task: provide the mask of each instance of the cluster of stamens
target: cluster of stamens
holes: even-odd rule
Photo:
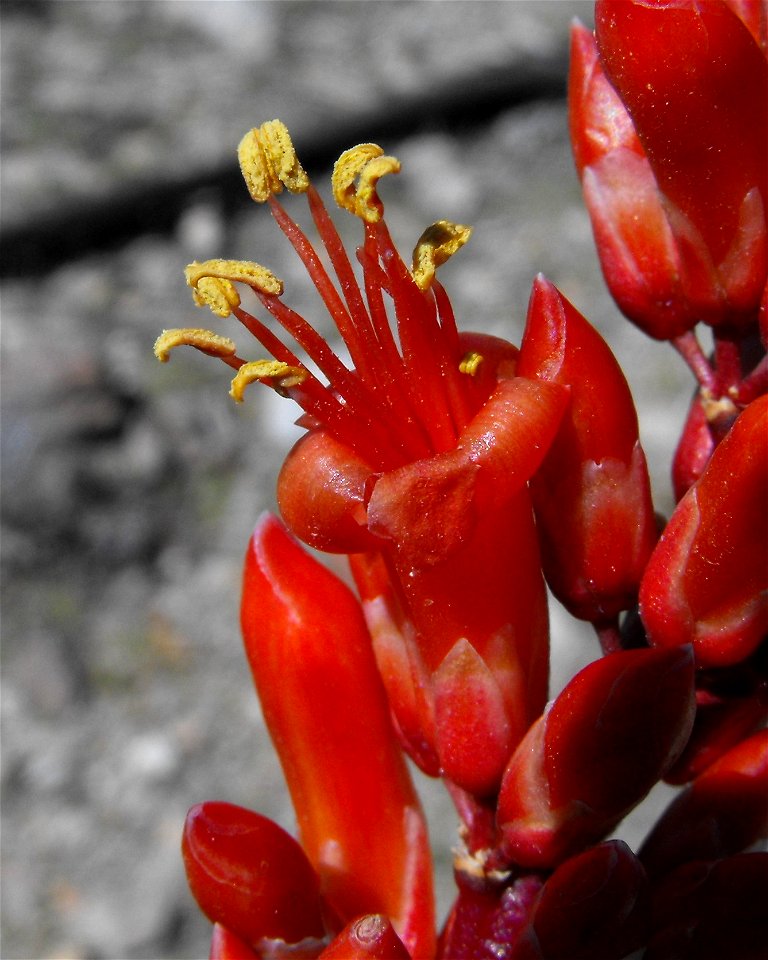
[[[195,302],[223,318],[234,315],[271,355],[271,359],[250,362],[238,356],[233,340],[201,328],[165,330],[154,347],[159,360],[166,362],[173,347],[187,345],[218,358],[236,371],[230,394],[241,402],[246,386],[257,381],[295,399],[316,424],[321,425],[381,470],[451,447],[477,406],[470,381],[482,359],[477,353],[463,356],[449,300],[435,276],[436,270],[469,239],[471,228],[440,220],[427,229],[415,245],[412,269],[406,268],[395,249],[383,219],[383,205],[377,192],[380,178],[399,171],[400,163],[375,144],[362,144],[343,153],[333,170],[332,185],[335,201],[363,221],[366,239],[356,253],[364,271],[362,290],[340,238],[321,199],[300,164],[286,127],[275,119],[247,133],[238,147],[240,166],[252,199],[268,205],[278,225],[296,250],[349,351],[353,368],[347,368],[313,327],[281,300],[283,281],[256,262],[218,259],[188,265],[185,274]],[[306,194],[311,215],[338,282],[337,288],[312,243],[275,198],[283,190]],[[324,384],[267,325],[243,308],[236,284],[244,284],[329,381]],[[384,298],[392,300],[395,316],[394,331]]]

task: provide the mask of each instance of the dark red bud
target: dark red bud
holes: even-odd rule
[[[531,916],[528,932],[522,936],[520,946],[511,952],[511,960],[621,960],[644,943],[650,921],[650,891],[643,867],[625,843],[614,840],[599,845],[562,863],[544,885]],[[531,949],[535,942],[539,950]]]
[[[717,859],[740,852],[762,838],[768,830],[768,731],[761,731],[730,750],[710,767],[685,791],[677,797],[657,823],[641,849],[640,858],[652,877],[659,876],[689,861]]]

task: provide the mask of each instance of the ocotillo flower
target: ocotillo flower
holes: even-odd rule
[[[312,326],[282,302],[282,281],[260,264],[215,260],[186,268],[196,301],[223,316],[234,314],[275,358],[248,363],[237,356],[234,342],[205,330],[167,331],[155,347],[162,360],[174,345],[186,343],[219,357],[236,371],[231,394],[239,401],[246,385],[258,380],[299,402],[309,431],[287,459],[277,487],[281,511],[290,528],[313,547],[356,554],[355,570],[383,679],[403,742],[416,761],[432,775],[440,772],[474,795],[494,792],[511,752],[546,701],[548,642],[546,602],[527,482],[541,462],[567,402],[567,389],[557,384],[515,377],[516,348],[493,337],[459,335],[447,296],[435,277],[435,269],[467,241],[470,229],[441,220],[426,230],[416,245],[411,270],[404,264],[389,237],[377,188],[381,176],[399,171],[399,163],[375,145],[365,143],[341,155],[332,178],[335,200],[364,222],[364,242],[357,252],[363,271],[362,290],[322,201],[305,176],[284,126],[276,120],[248,133],[239,147],[241,166],[253,199],[266,203],[298,253],[348,349],[354,368],[346,367]],[[273,196],[283,188],[307,194],[311,215],[339,285],[335,286],[310,241]],[[290,334],[329,382],[325,384],[269,328],[241,307],[235,283],[248,285],[269,314]]]

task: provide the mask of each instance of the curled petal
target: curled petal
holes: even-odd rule
[[[369,482],[373,480],[372,469],[348,447],[342,444],[326,431],[317,429],[309,432],[296,443],[283,464],[278,480],[278,501],[283,518],[293,533],[309,546],[319,550],[335,553],[357,553],[374,549],[380,544],[368,530],[365,499]]]

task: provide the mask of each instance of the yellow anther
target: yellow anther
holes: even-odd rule
[[[338,205],[364,220],[373,223],[381,219],[383,207],[377,193],[378,181],[383,175],[400,172],[400,163],[396,158],[384,155],[381,146],[369,143],[356,146],[344,152],[334,166],[332,177],[332,186],[334,197]]]
[[[202,278],[212,277],[232,282],[242,282],[268,294],[281,295],[283,291],[283,282],[266,268],[255,262],[234,260],[212,259],[200,263],[194,262],[185,268],[185,275],[188,286],[197,287]]]
[[[484,359],[482,355],[474,351],[470,351],[461,359],[459,366],[459,371],[464,374],[471,376],[475,376]]]
[[[292,193],[305,193],[309,186],[309,180],[299,161],[287,128],[280,120],[264,122],[261,127],[250,130],[242,139],[238,147],[238,157],[242,173],[252,199],[257,202],[266,202],[270,196],[281,192],[284,186]]]
[[[418,287],[423,291],[427,290],[432,284],[437,267],[446,262],[471,236],[472,228],[444,220],[440,220],[428,227],[420,237],[413,252],[413,277]]]
[[[200,279],[193,291],[194,302],[201,307],[209,307],[215,315],[225,318],[231,315],[232,310],[240,305],[240,297],[234,285],[228,280],[207,276]]]
[[[191,346],[211,356],[224,358],[234,356],[237,348],[232,340],[218,335],[209,330],[192,328],[164,330],[155,342],[154,349],[155,356],[164,363],[169,360],[171,350],[179,346]]]
[[[230,396],[238,403],[243,401],[245,388],[251,383],[261,381],[277,381],[268,385],[275,387],[279,392],[298,385],[304,381],[308,375],[306,370],[300,367],[293,366],[274,360],[260,360],[243,364],[238,370],[231,383]]]

